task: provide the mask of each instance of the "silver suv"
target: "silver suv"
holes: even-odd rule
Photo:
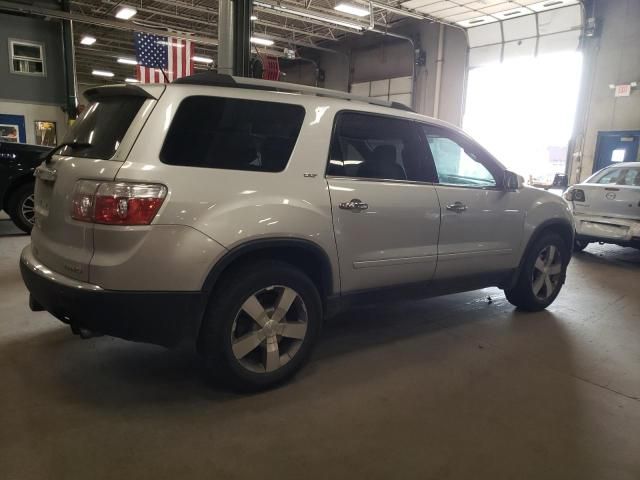
[[[94,87],[86,93],[91,103],[56,153],[36,169],[36,220],[31,243],[21,254],[21,269],[33,310],[47,310],[78,333],[96,332],[169,346],[189,341],[195,344],[211,371],[222,374],[236,389],[262,389],[290,377],[307,360],[319,335],[323,318],[350,305],[447,294],[492,286],[503,288],[509,301],[525,311],[546,308],[559,294],[572,251],[574,225],[566,203],[560,197],[526,186],[477,143],[453,126],[408,111],[398,105],[321,89],[203,73],[168,85]]]

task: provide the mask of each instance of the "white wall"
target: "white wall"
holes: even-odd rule
[[[413,51],[410,43],[405,40],[373,33],[367,33],[362,37],[345,42],[339,47],[346,55],[322,53],[318,62],[320,67],[325,73],[324,87],[340,90],[348,91],[349,83],[360,83],[410,75],[413,70]],[[445,27],[443,39],[443,52],[442,75],[439,110],[439,118],[457,125],[461,125],[463,112],[468,47],[465,32],[454,27]],[[414,39],[416,46],[426,51],[426,66],[416,66],[413,96],[413,108],[419,113],[431,116],[434,110],[435,86],[439,24],[422,21],[409,21],[403,28],[399,28],[397,32]]]
[[[0,114],[21,115],[25,117],[26,140],[28,144],[35,144],[35,121],[51,121],[56,122],[57,136],[58,143],[61,141],[67,130],[67,116],[59,106],[46,105],[16,102],[0,99]]]
[[[587,16],[595,15],[598,24],[596,36],[585,38],[583,47],[584,59],[583,76],[574,136],[570,150],[573,154],[570,169],[570,183],[576,183],[585,179],[592,173],[596,147],[597,135],[599,131],[625,130],[640,130],[640,88],[633,89],[630,97],[616,97],[608,85],[625,84],[635,81],[640,83],[640,56],[637,49],[640,44],[640,1],[636,0],[595,1],[595,12],[591,10],[591,4],[586,5]]]

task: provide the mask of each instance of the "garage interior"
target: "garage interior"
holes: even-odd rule
[[[0,216],[0,479],[77,478],[423,478],[640,479],[640,249],[595,243],[573,256],[562,293],[547,310],[530,314],[516,310],[496,288],[398,304],[352,309],[328,320],[310,364],[284,387],[242,396],[205,380],[193,349],[166,349],[105,336],[81,340],[47,312],[32,312],[18,266],[20,253],[31,240],[1,212]],[[401,103],[420,113],[462,127],[528,182],[558,193],[617,161],[637,161],[640,135],[640,26],[639,0],[334,1],[148,0],[0,0],[0,140],[54,147],[88,103],[83,92],[95,86],[139,81],[134,35],[144,33],[192,42],[191,73],[211,70],[314,86]],[[20,68],[35,68],[35,75],[15,75]],[[119,14],[125,6],[135,13],[127,19]],[[14,45],[32,47],[25,56]]]

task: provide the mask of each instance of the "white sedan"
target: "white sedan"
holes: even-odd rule
[[[615,244],[640,248],[640,162],[624,162],[607,167],[594,174],[582,183],[571,186],[564,194],[564,198],[568,201],[575,218],[576,237],[574,251],[581,251],[591,242],[598,242]]]

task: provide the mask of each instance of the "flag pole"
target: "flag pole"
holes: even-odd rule
[[[161,71],[167,84],[170,83],[170,82],[167,75],[166,74],[164,70],[165,69],[160,68]]]

